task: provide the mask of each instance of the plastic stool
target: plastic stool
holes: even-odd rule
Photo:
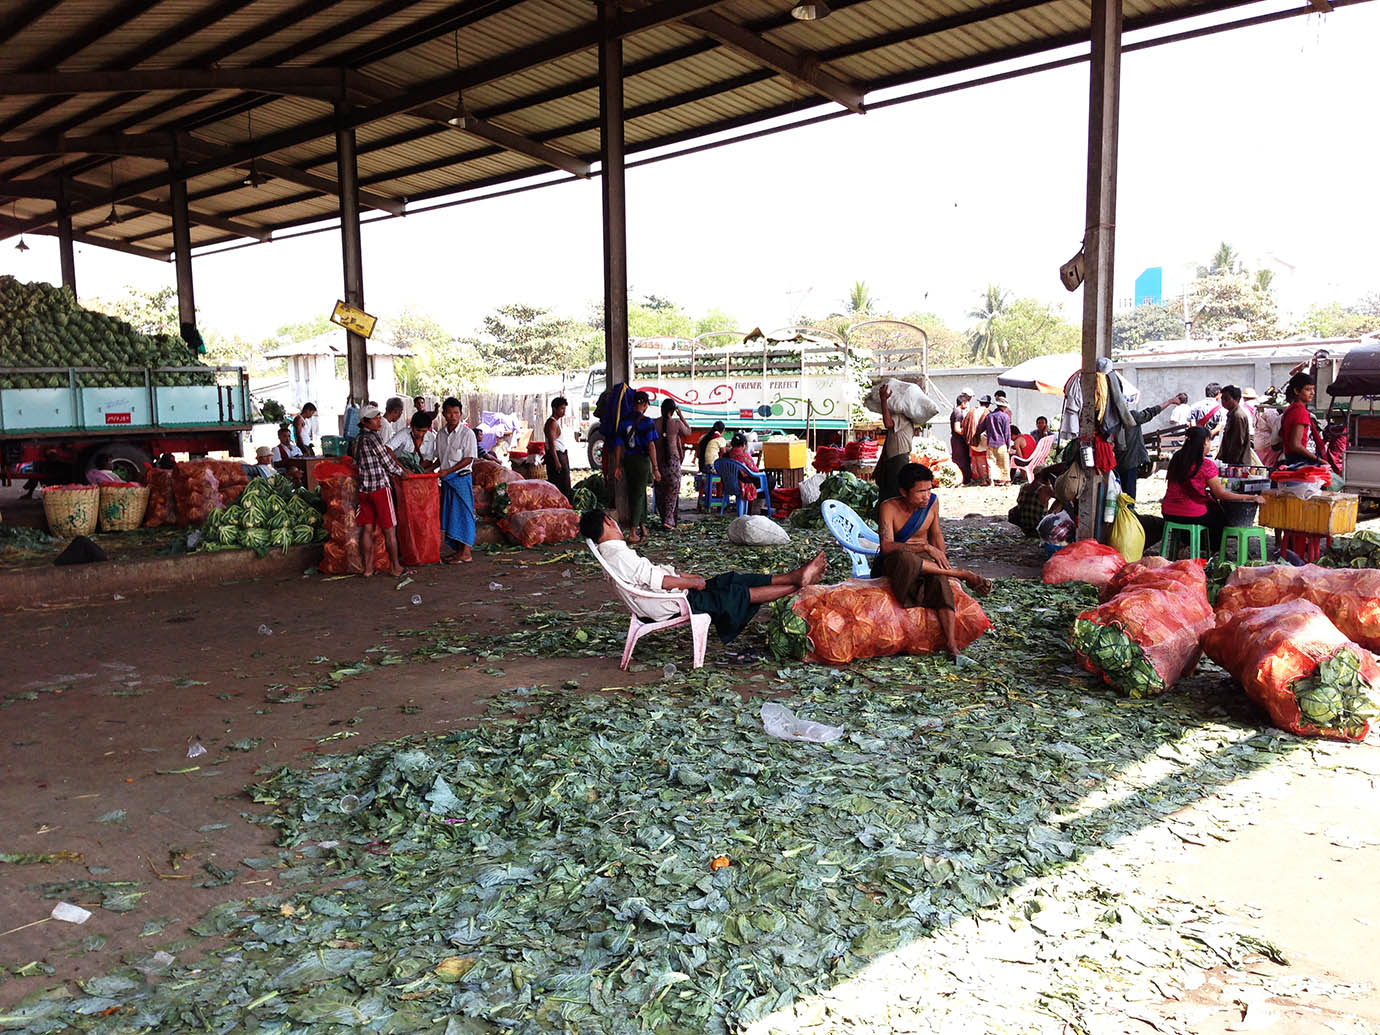
[[[1162,535],[1162,555],[1172,561],[1177,559],[1173,549],[1172,541],[1174,533],[1181,532],[1185,535],[1190,558],[1206,558],[1206,552],[1203,548],[1203,535],[1206,530],[1205,526],[1196,524],[1182,523],[1166,518]]]
[[[1260,551],[1259,560],[1268,560],[1269,554],[1266,529],[1257,526],[1246,527],[1238,526],[1230,526],[1223,529],[1219,553],[1220,559],[1224,561],[1231,560],[1238,564],[1252,560],[1250,546],[1258,543]],[[1234,557],[1228,557],[1228,544],[1235,544]]]

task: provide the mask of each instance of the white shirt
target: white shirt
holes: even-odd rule
[[[654,564],[634,551],[623,540],[609,540],[597,544],[597,550],[611,573],[620,581],[633,588],[684,595],[684,590],[663,590],[663,579],[676,576],[675,570],[668,566]],[[675,600],[638,599],[628,604],[639,616],[652,621],[662,621],[678,617],[682,612]]]
[[[478,459],[477,441],[474,432],[462,422],[453,432],[446,431],[444,423],[434,431],[435,439],[435,454],[441,471],[447,470],[465,458]]]
[[[294,444],[290,443],[285,457],[283,452],[283,448],[281,444],[274,447],[271,452],[271,460],[275,463],[280,463],[286,458],[294,458],[301,457],[305,454]]]
[[[386,441],[386,446],[396,454],[404,452],[413,453],[418,453],[421,459],[430,461],[436,459],[436,433],[428,428],[423,438],[419,453],[414,444],[410,427],[406,427]]]
[[[300,431],[301,444],[305,447],[311,446],[315,439],[315,435],[317,424],[317,417],[315,413],[311,418],[304,418]],[[302,455],[300,452],[294,455]]]

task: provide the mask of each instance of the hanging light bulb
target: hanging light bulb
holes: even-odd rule
[[[831,12],[825,0],[803,0],[791,9],[790,14],[795,20],[810,21],[824,18]]]
[[[14,249],[22,253],[26,252],[30,249],[24,240],[22,234],[19,241]]]

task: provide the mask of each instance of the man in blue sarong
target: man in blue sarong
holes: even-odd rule
[[[444,563],[470,563],[473,559],[472,550],[476,531],[472,481],[472,466],[478,455],[476,435],[461,419],[461,403],[452,396],[442,403],[442,424],[436,432],[435,448],[440,482],[442,532],[453,552],[443,559]]]

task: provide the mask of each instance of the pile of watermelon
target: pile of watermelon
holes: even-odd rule
[[[326,540],[326,534],[322,518],[324,507],[319,494],[295,487],[288,478],[277,476],[269,479],[252,479],[234,504],[209,512],[202,528],[202,538],[198,549],[205,551],[248,548],[262,556],[275,546],[286,552],[288,547]]]
[[[42,282],[24,283],[11,276],[0,276],[0,368],[93,367],[100,370],[79,375],[78,387],[143,386],[144,368],[198,365],[187,345],[178,336],[166,334],[144,335],[122,320],[82,308],[69,290]],[[67,375],[60,373],[0,375],[0,388],[22,389],[68,387]],[[186,386],[215,384],[214,372],[156,372],[153,382],[160,386]]]

